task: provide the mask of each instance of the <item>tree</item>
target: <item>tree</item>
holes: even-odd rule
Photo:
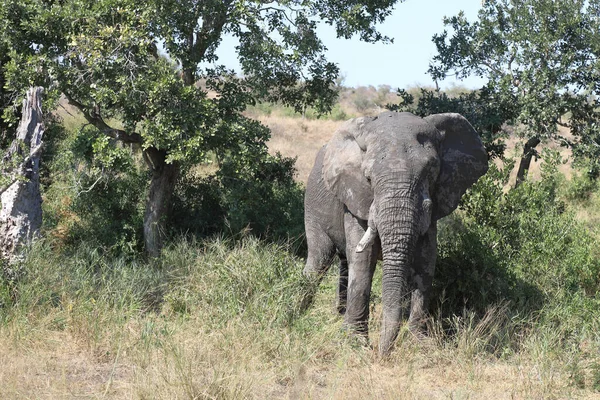
[[[600,0],[485,0],[475,22],[468,22],[463,13],[444,19],[444,25],[451,28],[451,35],[447,30],[433,37],[437,52],[430,65],[429,72],[435,80],[444,79],[450,72],[461,78],[474,75],[488,79],[486,89],[501,103],[514,110],[514,115],[510,120],[517,132],[524,140],[524,149],[517,176],[517,183],[524,179],[537,145],[544,139],[563,140],[558,133],[557,125],[568,127],[578,138],[575,147],[578,155],[599,155],[600,135],[600,115],[598,97],[600,86]]]
[[[321,21],[335,27],[338,37],[349,38],[356,35],[366,42],[391,41],[376,30],[375,24],[383,21],[398,0],[343,1],[339,0],[285,0],[270,2],[259,0],[152,0],[145,2],[126,0],[1,0],[0,17],[6,24],[0,30],[11,58],[5,67],[8,88],[21,91],[33,82],[44,84],[56,100],[61,94],[83,113],[88,123],[96,128],[98,141],[118,141],[140,147],[151,173],[144,225],[144,237],[147,252],[154,257],[160,252],[171,195],[181,170],[214,154],[218,160],[245,154],[264,152],[269,132],[257,122],[242,116],[245,107],[258,101],[279,101],[300,111],[309,104],[322,113],[329,111],[336,96],[334,84],[338,74],[337,66],[327,61],[324,55],[326,48],[316,34],[317,23]],[[235,48],[242,69],[243,77],[218,62],[217,50],[225,35],[233,36],[238,42]]]
[[[42,220],[41,197],[39,179],[39,162],[41,153],[44,130],[43,118],[41,106],[42,88],[31,88],[28,92],[22,108],[23,117],[16,131],[16,136],[8,150],[0,160],[0,170],[2,174],[0,178],[0,259],[14,261],[18,256],[22,245],[26,244],[32,240],[39,232]]]

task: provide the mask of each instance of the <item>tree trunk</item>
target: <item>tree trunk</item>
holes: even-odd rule
[[[159,257],[162,249],[165,233],[166,221],[171,205],[171,198],[179,173],[179,167],[178,163],[166,164],[166,152],[158,150],[155,148],[149,148],[144,151],[145,158],[152,171],[152,174],[144,219],[144,233],[145,249],[148,256],[153,257]]]
[[[2,160],[2,172],[4,178],[8,178],[8,182],[0,189],[0,199],[2,207],[0,211],[0,258],[7,259],[10,263],[18,257],[19,249],[30,242],[39,232],[42,221],[41,197],[39,183],[39,166],[44,128],[42,117],[41,101],[42,87],[29,88],[23,104],[22,118],[17,129],[16,138],[12,143]]]
[[[515,184],[515,188],[519,186],[525,179],[528,170],[529,170],[532,158],[535,153],[535,148],[541,141],[539,137],[532,137],[525,143],[522,155],[517,173]]]

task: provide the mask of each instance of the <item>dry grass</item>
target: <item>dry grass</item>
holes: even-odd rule
[[[0,370],[0,399],[64,399],[87,398],[125,398],[132,394],[132,381],[133,375],[129,365],[111,357],[100,358],[93,354],[67,333],[48,330],[39,332],[39,337],[25,340],[5,336],[0,343],[0,362],[3,366]],[[6,335],[5,329],[2,334]]]
[[[330,273],[321,285],[310,309],[295,317],[293,324],[273,322],[298,300],[301,293],[290,295],[286,285],[295,284],[303,262],[277,247],[268,247],[255,240],[247,240],[232,249],[217,240],[199,245],[182,245],[167,253],[163,266],[153,272],[134,269],[116,274],[121,277],[111,283],[111,271],[99,281],[100,289],[88,289],[84,280],[74,286],[82,288],[73,293],[64,285],[62,294],[43,273],[36,278],[48,283],[34,284],[42,296],[29,306],[18,304],[0,328],[0,398],[7,399],[424,399],[535,399],[598,398],[593,382],[586,383],[594,374],[582,367],[576,371],[584,377],[574,377],[565,364],[594,365],[596,347],[592,343],[586,358],[574,360],[554,347],[542,334],[533,331],[520,339],[523,348],[518,352],[506,352],[505,340],[511,341],[515,326],[508,306],[492,307],[481,319],[467,312],[452,319],[450,335],[438,320],[429,321],[429,338],[417,340],[403,328],[394,353],[383,360],[376,350],[382,313],[379,301],[373,304],[371,329],[372,347],[364,347],[347,334],[333,305],[335,276]],[[164,277],[166,294],[159,308],[149,311],[127,305],[139,284],[133,278],[130,289],[122,284],[134,274],[161,273],[166,265],[169,269]],[[56,307],[44,303],[45,288],[60,295]],[[273,279],[273,270],[288,276]],[[573,384],[574,378],[584,383],[585,389]],[[117,263],[118,268],[130,268]],[[98,291],[93,296],[87,290]]]
[[[206,331],[201,320],[190,320],[180,324],[164,321],[144,322],[161,324],[172,332],[150,344],[143,342],[143,325],[129,331],[128,338],[118,345],[119,353],[99,357],[68,334],[48,331],[36,338],[22,341],[13,337],[3,340],[0,357],[3,367],[0,373],[0,398],[72,399],[93,398],[122,399],[131,398],[146,399],[402,399],[491,399],[599,398],[594,393],[569,386],[570,379],[558,363],[552,364],[543,360],[513,358],[505,360],[492,359],[483,355],[465,355],[454,349],[446,349],[431,342],[418,342],[406,337],[391,359],[381,360],[374,351],[337,342],[331,337],[309,337],[302,341],[281,334],[256,330],[235,322],[218,331]],[[305,348],[315,351],[311,354],[305,354]]]
[[[280,152],[283,156],[293,157],[297,157],[296,165],[298,172],[297,180],[305,184],[312,167],[317,153],[324,144],[332,137],[334,132],[344,121],[318,120],[311,120],[299,118],[289,118],[278,116],[263,116],[258,119],[271,129],[272,135],[269,145],[272,152]]]

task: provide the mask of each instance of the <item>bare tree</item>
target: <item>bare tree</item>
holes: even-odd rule
[[[42,222],[41,197],[39,183],[39,167],[44,129],[42,118],[41,100],[42,88],[37,87],[28,89],[26,98],[23,103],[22,118],[17,128],[16,137],[1,160],[2,177],[0,181],[0,199],[2,207],[0,211],[0,257],[11,261],[17,256],[21,246],[30,242],[39,232]]]

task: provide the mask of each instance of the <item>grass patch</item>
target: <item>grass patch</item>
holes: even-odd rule
[[[152,262],[105,254],[100,249],[83,246],[69,254],[58,254],[48,243],[39,242],[24,262],[25,275],[10,288],[11,300],[2,307],[0,359],[8,366],[0,375],[0,397],[13,398],[23,394],[38,398],[75,397],[79,396],[117,398],[368,398],[374,396],[406,398],[443,398],[481,393],[490,396],[534,397],[592,395],[597,385],[598,343],[596,326],[588,322],[598,316],[588,304],[571,304],[592,313],[574,318],[566,307],[529,314],[517,314],[510,304],[490,305],[483,315],[468,309],[453,315],[431,318],[429,338],[418,342],[404,329],[395,351],[389,359],[379,359],[376,346],[381,315],[379,268],[377,272],[372,303],[371,338],[376,347],[364,347],[348,336],[334,310],[336,271],[331,272],[318,289],[300,275],[304,263],[284,245],[270,244],[248,236],[238,240],[217,238],[203,241],[179,240],[167,249],[161,258]],[[36,377],[26,381],[16,378],[25,373],[45,377],[46,387]],[[306,297],[314,295],[314,302],[306,308]]]

